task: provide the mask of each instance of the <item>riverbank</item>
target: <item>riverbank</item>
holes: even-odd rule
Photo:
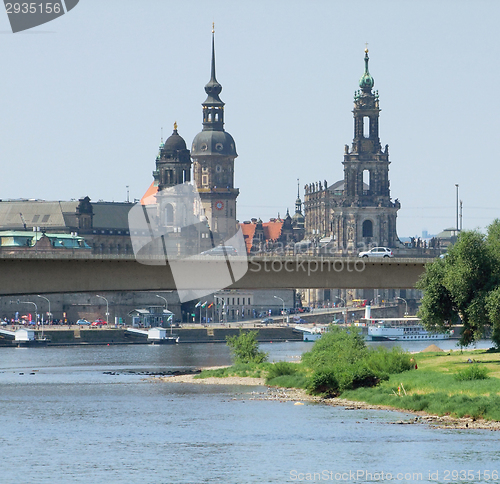
[[[52,346],[95,345],[152,344],[146,334],[129,333],[125,328],[109,328],[81,326],[64,327],[45,329],[42,335],[47,341],[40,341],[39,345]],[[262,342],[302,341],[302,333],[296,331],[290,326],[280,326],[258,327],[254,325],[238,325],[234,324],[228,327],[201,326],[190,328],[174,328],[174,334],[179,337],[179,344],[194,343],[226,343],[226,338],[239,334],[241,328],[257,331],[257,341]],[[0,334],[0,346],[7,347],[17,346],[18,342],[14,341],[15,332],[8,327],[11,334]],[[42,336],[41,330],[35,330],[35,345]]]
[[[349,410],[366,409],[378,409],[410,413],[413,417],[395,422],[395,424],[428,424],[435,428],[500,430],[500,421],[471,416],[466,414],[460,418],[451,416],[451,412],[437,413],[409,408],[408,402],[415,396],[421,400],[442,397],[443,391],[450,401],[456,396],[472,402],[475,397],[484,398],[495,397],[500,383],[498,365],[497,353],[479,350],[464,352],[459,351],[416,353],[415,357],[420,369],[400,374],[376,387],[360,389],[344,393],[355,398],[325,398],[321,396],[309,395],[304,389],[267,387],[264,391],[252,392],[251,399],[276,400],[281,402],[316,403],[343,407]],[[178,376],[152,378],[156,382],[227,385],[265,386],[265,378],[238,377],[240,376],[197,378],[193,375],[176,375]],[[451,383],[451,375],[474,364],[481,364],[491,372],[486,380]],[[381,395],[393,404],[373,403]],[[444,382],[448,385],[438,396],[435,390]],[[415,381],[407,380],[416,375],[424,382],[415,386]]]

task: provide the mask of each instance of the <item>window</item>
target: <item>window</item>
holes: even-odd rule
[[[363,170],[363,191],[365,192],[365,190],[370,190],[370,171],[368,170]],[[367,193],[363,193],[365,194]]]
[[[365,237],[373,237],[373,225],[371,221],[372,220],[366,220],[363,222],[362,229],[362,236]]]
[[[370,118],[366,116],[364,116],[363,119],[363,134],[364,138],[369,138],[370,136]]]
[[[174,218],[174,212],[173,207],[171,204],[167,204],[165,208],[165,222],[166,226],[173,226]]]

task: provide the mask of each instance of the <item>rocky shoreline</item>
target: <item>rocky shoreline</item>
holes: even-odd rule
[[[323,404],[343,407],[347,410],[356,410],[363,409],[384,410],[411,413],[414,417],[404,420],[399,420],[391,423],[397,425],[427,424],[434,428],[447,429],[483,429],[494,431],[500,430],[500,422],[469,418],[455,418],[448,416],[442,416],[430,415],[423,412],[412,412],[388,406],[375,405],[338,398],[325,398],[308,394],[302,389],[267,387],[265,391],[254,391],[249,394],[251,400],[270,400],[282,402],[295,402],[298,406],[304,402]],[[202,379],[196,378],[194,374],[186,374],[170,376],[153,376],[148,381],[172,383],[181,383],[219,385],[260,386],[265,386],[265,378],[235,377],[225,377],[221,378],[211,377]]]

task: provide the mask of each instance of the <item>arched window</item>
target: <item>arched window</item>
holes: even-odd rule
[[[171,204],[167,204],[165,208],[165,222],[166,226],[172,226],[174,221],[174,214],[173,207]]]
[[[363,134],[364,138],[370,138],[370,119],[368,116],[364,116],[363,119]]]
[[[366,220],[363,222],[362,229],[362,236],[365,237],[373,237],[373,225],[371,220]]]

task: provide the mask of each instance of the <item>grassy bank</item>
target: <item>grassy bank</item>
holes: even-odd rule
[[[334,329],[315,343],[311,351],[304,353],[300,363],[279,362],[272,364],[267,362],[255,363],[238,363],[230,367],[202,372],[197,378],[216,377],[264,377],[269,386],[305,389],[310,395],[320,395],[331,398],[340,397],[348,400],[443,416],[481,418],[500,422],[500,353],[481,350],[410,354],[396,347],[389,351],[382,348],[374,350],[367,348],[361,336],[355,333]]]
[[[390,376],[388,380],[380,382],[375,388],[360,388],[343,392],[342,397],[354,401],[360,401],[377,405],[385,405],[400,409],[415,411],[423,411],[430,414],[478,418],[500,421],[500,354],[481,350],[459,352],[457,351],[442,353],[420,353],[413,355],[418,365],[418,370]]]

